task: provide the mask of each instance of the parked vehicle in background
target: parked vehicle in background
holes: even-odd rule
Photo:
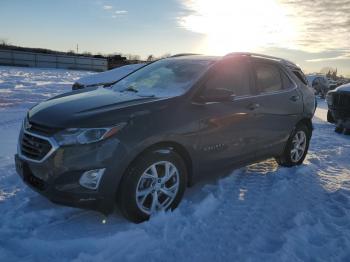
[[[327,118],[328,122],[337,124],[336,125],[335,131],[339,133],[346,132],[344,133],[350,135],[350,84],[346,84],[340,86],[335,89],[328,92],[326,100],[328,105],[328,111]]]
[[[350,79],[346,78],[342,78],[338,80],[338,86],[350,83]]]
[[[293,63],[279,58],[249,53],[232,53],[223,57],[195,56],[180,56],[159,60],[143,67],[107,88],[89,89],[67,93],[48,100],[30,109],[24,120],[19,136],[18,151],[15,157],[17,172],[28,185],[54,202],[72,206],[98,210],[108,214],[112,212],[116,202],[125,217],[134,222],[144,221],[156,212],[175,208],[180,202],[187,186],[203,177],[268,158],[274,157],[281,166],[289,167],[302,164],[307,153],[313,129],[311,120],[315,110],[315,97],[312,89],[308,87],[305,77],[300,68]]]
[[[86,76],[81,78],[74,83],[72,87],[72,90],[82,89],[86,87],[90,87],[103,85],[107,85],[115,82],[138,69],[146,65],[146,63],[140,63],[138,64],[132,64],[119,67],[100,73],[98,73]]]
[[[333,90],[334,89],[338,86],[339,86],[338,82],[334,80],[330,79],[328,79],[329,85],[329,90]]]
[[[321,74],[310,74],[306,76],[309,86],[315,89],[315,94],[320,96],[320,97],[324,99],[327,93],[330,89],[330,85],[328,80],[326,76]]]

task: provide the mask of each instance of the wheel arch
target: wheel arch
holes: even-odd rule
[[[181,144],[177,142],[171,141],[163,141],[151,145],[142,151],[139,155],[135,157],[135,159],[146,152],[153,151],[164,149],[172,150],[176,152],[176,153],[180,155],[184,161],[186,166],[188,178],[188,185],[192,185],[193,167],[193,162],[189,152],[184,145]]]
[[[147,153],[147,152],[165,149],[166,150],[173,150],[182,157],[185,163],[188,177],[187,178],[187,186],[191,186],[193,182],[193,162],[189,152],[184,145],[181,144],[177,142],[171,141],[163,141],[159,142],[156,142],[147,146],[141,150],[133,156],[131,161],[129,162],[124,170],[123,174],[120,179],[116,190],[116,196],[118,196],[119,189],[123,179],[125,175],[129,169],[139,157],[142,157],[142,155]],[[166,151],[163,152],[166,153]]]
[[[304,117],[297,122],[292,130],[286,143],[283,150],[282,154],[277,157],[275,157],[277,161],[280,165],[289,167],[293,165],[293,164],[288,163],[285,156],[284,156],[287,149],[288,149],[288,145],[289,141],[291,141],[293,133],[295,132],[297,128],[301,126],[305,126],[309,131],[309,140],[311,139],[313,128],[312,122],[310,118]],[[307,147],[306,151],[308,149]]]
[[[310,131],[310,136],[313,130],[312,120],[309,118],[302,118],[296,125],[296,126],[301,125],[305,125]]]

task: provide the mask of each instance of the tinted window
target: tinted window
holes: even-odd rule
[[[320,79],[319,78],[315,78],[312,82],[312,86],[319,85],[320,83]]]
[[[300,81],[306,85],[307,85],[307,81],[306,78],[302,72],[298,71],[293,71],[293,73],[297,76]]]
[[[113,90],[121,92],[125,92],[129,91],[140,96],[149,96],[164,97],[180,95],[186,92],[191,86],[209,67],[214,61],[210,60],[170,59],[164,59],[153,63],[142,68],[123,79],[112,86]]]
[[[283,88],[285,89],[289,89],[294,87],[294,85],[287,75],[282,71],[281,70],[281,75],[283,84]]]
[[[279,68],[273,65],[262,63],[258,63],[255,65],[256,75],[256,81],[257,86],[260,91],[260,92],[265,93],[278,91],[283,89],[283,86]]]
[[[312,85],[312,86],[319,85],[328,85],[327,80],[325,78],[321,77],[317,77],[313,80]]]
[[[326,84],[326,82],[325,78],[320,78],[320,82],[323,84]]]
[[[217,89],[217,88],[230,90],[237,96],[242,96],[251,94],[250,90],[250,86],[249,75],[248,69],[244,62],[236,61],[226,61],[217,65],[214,72],[211,76],[206,83],[206,88],[209,89]]]

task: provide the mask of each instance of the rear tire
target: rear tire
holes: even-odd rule
[[[279,165],[287,167],[290,167],[302,164],[307,154],[312,131],[304,124],[298,124],[293,131],[288,140],[284,151],[282,155],[276,159]]]
[[[332,114],[330,110],[328,110],[327,113],[327,122],[331,123],[335,123],[335,121]]]
[[[159,211],[172,210],[176,208],[182,199],[187,183],[187,170],[184,162],[180,155],[168,148],[160,148],[144,153],[133,162],[124,175],[120,185],[117,199],[119,207],[123,215],[129,220],[133,222],[138,223],[148,220],[151,215]]]
[[[340,126],[336,126],[334,131],[339,134],[342,134],[344,130],[343,126],[339,125]]]

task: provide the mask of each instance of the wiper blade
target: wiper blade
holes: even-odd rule
[[[120,91],[123,92],[128,91],[136,93],[138,92],[138,90],[134,88],[136,87],[131,86],[128,87]]]
[[[133,86],[132,85],[126,88],[121,90],[120,92],[124,92],[128,91],[130,92],[139,93],[139,90],[138,90]],[[153,94],[138,94],[138,96],[143,97],[149,98],[154,97],[156,96]]]
[[[155,97],[155,95],[151,94],[140,94],[137,96],[149,98]]]

